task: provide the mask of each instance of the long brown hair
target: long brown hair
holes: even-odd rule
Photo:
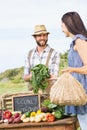
[[[80,16],[77,12],[69,12],[65,14],[62,16],[62,22],[64,22],[66,26],[69,31],[70,32],[75,35],[77,34],[81,34],[87,37],[87,31],[83,22]]]

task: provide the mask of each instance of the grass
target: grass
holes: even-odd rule
[[[13,83],[10,81],[6,81],[8,82],[0,82],[0,96],[6,93],[17,92],[27,92],[28,90],[27,83]]]

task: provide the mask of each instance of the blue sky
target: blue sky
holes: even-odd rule
[[[61,30],[61,18],[64,13],[71,11],[76,11],[79,13],[83,20],[87,28],[87,1],[85,0],[84,1],[80,0],[34,0],[0,0],[0,72],[2,72],[8,69],[13,68],[17,68],[25,65],[25,56],[26,58],[28,52],[31,48],[35,47],[36,44],[32,36],[31,36],[33,32],[35,24],[45,24],[45,25],[50,33],[49,38],[49,42],[48,40],[49,45],[56,49],[59,52],[65,52],[69,47],[71,40],[71,39],[65,37]]]

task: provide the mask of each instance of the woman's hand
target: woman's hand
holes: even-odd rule
[[[70,73],[74,72],[74,69],[72,67],[68,67],[68,68],[62,70],[62,73],[69,72]]]

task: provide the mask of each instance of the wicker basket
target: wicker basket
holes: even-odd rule
[[[50,91],[50,98],[51,102],[56,104],[59,105],[72,105],[76,106],[85,105],[87,102],[87,96],[85,91],[83,87],[80,82],[75,79],[72,75],[68,73],[65,73],[61,75],[59,79],[55,82]]]

